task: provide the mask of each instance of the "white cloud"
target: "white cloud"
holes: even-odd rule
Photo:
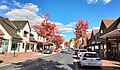
[[[87,29],[87,31],[91,33],[92,31],[92,29]]]
[[[111,2],[111,0],[103,0],[103,4],[106,4]]]
[[[1,5],[0,8],[0,10],[5,10],[9,8],[5,5]]]
[[[93,29],[100,29],[100,27],[93,27]]]
[[[93,4],[98,2],[100,0],[87,0],[85,1],[89,4]]]
[[[33,4],[34,3],[28,3],[24,5],[23,8],[23,9],[30,10],[32,12],[38,12],[39,10],[38,6]]]
[[[60,33],[63,32],[70,32],[74,30],[72,27],[73,26],[67,25],[65,25],[61,23],[57,22],[55,22],[56,25],[58,30]]]
[[[23,7],[19,9],[14,9],[10,11],[8,11],[5,15],[9,17],[10,20],[27,20],[33,25],[34,24],[38,24],[44,20],[39,16],[38,17],[37,13],[39,9],[38,6],[31,3],[26,3],[28,4],[23,5]]]
[[[107,4],[111,2],[111,0],[84,0],[88,3],[86,4],[94,4],[103,2],[103,4]]]
[[[75,28],[77,22],[72,22],[66,25],[69,26],[72,28]]]

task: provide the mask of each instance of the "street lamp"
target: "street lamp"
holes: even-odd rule
[[[16,30],[15,28],[14,35],[15,33],[15,37],[16,35],[19,30],[18,26]],[[14,51],[14,56],[15,58],[15,54],[16,46],[18,45],[15,44],[13,49]]]

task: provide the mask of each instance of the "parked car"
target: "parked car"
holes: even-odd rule
[[[79,49],[78,54],[77,52],[78,57],[82,57],[81,56],[83,52],[88,52],[88,50],[86,49]]]
[[[62,48],[61,53],[67,52],[69,50],[67,49],[63,49]]]
[[[73,58],[78,59],[80,58],[82,53],[84,52],[88,52],[87,49],[79,49],[77,52],[76,50],[74,55]]]
[[[83,52],[80,59],[80,65],[83,66],[97,66],[101,68],[102,67],[102,63],[100,58],[96,52]]]
[[[52,50],[50,49],[45,49],[44,52],[46,54],[52,54]]]

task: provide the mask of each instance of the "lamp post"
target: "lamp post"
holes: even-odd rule
[[[16,35],[19,30],[18,26],[16,30],[15,28],[14,35],[15,33],[15,37]],[[15,43],[14,47],[13,51],[14,49],[14,58],[16,53],[16,51],[15,53],[16,47],[17,45]]]

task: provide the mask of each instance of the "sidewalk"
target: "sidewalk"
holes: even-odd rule
[[[102,60],[102,66],[113,67],[120,67],[120,62],[116,61],[108,60]]]
[[[13,53],[6,54],[0,55],[0,60],[2,60],[4,62],[0,64],[0,67],[4,66],[9,65],[12,63],[22,62],[27,60],[34,59],[45,56],[49,56],[57,53],[55,52],[54,52],[51,54],[43,54],[39,52],[25,52],[21,53],[16,53],[16,56],[14,57]]]

